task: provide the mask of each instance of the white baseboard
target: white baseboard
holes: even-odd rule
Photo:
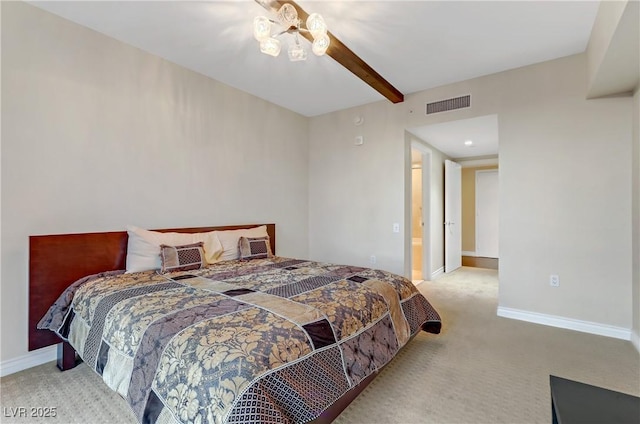
[[[632,343],[635,347],[639,354],[640,354],[640,334],[636,331],[632,331],[631,336],[631,341]]]
[[[57,345],[52,346],[46,347],[15,358],[0,362],[0,377],[2,377],[36,366],[49,362],[57,360]]]
[[[544,314],[503,307],[498,307],[497,314],[498,316],[561,328],[599,335],[630,341],[632,338],[631,329],[606,325],[598,323]]]
[[[444,267],[441,267],[433,272],[432,272],[431,276],[431,280],[433,280],[444,273]]]
[[[476,257],[477,256],[475,251],[461,251],[462,256]]]

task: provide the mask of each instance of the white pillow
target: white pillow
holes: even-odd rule
[[[161,245],[175,246],[203,242],[205,254],[206,263],[215,263],[222,252],[222,246],[218,239],[215,231],[204,233],[187,233],[165,232],[150,231],[131,225],[127,226],[128,240],[126,263],[126,273],[146,271],[161,268],[160,249]]]
[[[217,260],[231,260],[239,258],[239,249],[238,244],[240,237],[262,237],[268,235],[266,225],[247,229],[216,231],[217,237],[222,246],[223,251]]]

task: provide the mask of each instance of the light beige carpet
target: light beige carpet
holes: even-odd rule
[[[444,322],[441,335],[419,334],[362,394],[343,413],[335,422],[340,424],[363,423],[551,423],[549,373],[636,395],[640,394],[640,356],[630,342],[496,317],[498,291],[497,270],[464,267],[433,281],[422,282],[418,287],[440,313]]]
[[[496,271],[464,267],[433,282],[426,281],[418,286],[441,314],[444,325],[441,335],[420,333],[380,375],[336,420],[336,424],[378,423],[547,423],[551,421],[548,374],[556,375],[640,396],[640,356],[629,342],[496,317],[498,283]],[[87,366],[81,365],[75,369],[62,373],[51,363],[17,373],[0,379],[1,410],[0,419],[3,423],[55,422],[60,423],[135,423],[134,418],[124,400],[113,394]],[[56,407],[57,418],[40,419],[7,417],[15,407]]]

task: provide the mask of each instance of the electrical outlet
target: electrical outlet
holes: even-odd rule
[[[370,263],[372,264],[376,264],[377,259],[375,255],[371,255],[370,258]]]
[[[554,287],[558,287],[559,285],[559,276],[557,275],[550,275],[550,286]]]
[[[399,233],[400,231],[400,224],[398,223],[394,223],[393,226],[393,232],[395,233]]]

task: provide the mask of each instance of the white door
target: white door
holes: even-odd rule
[[[445,240],[445,272],[451,272],[461,266],[461,166],[453,161],[445,160],[445,220],[444,224]]]
[[[494,258],[498,258],[498,230],[499,220],[498,195],[499,185],[498,170],[486,170],[482,171],[476,171],[476,246],[475,251],[477,256]]]

